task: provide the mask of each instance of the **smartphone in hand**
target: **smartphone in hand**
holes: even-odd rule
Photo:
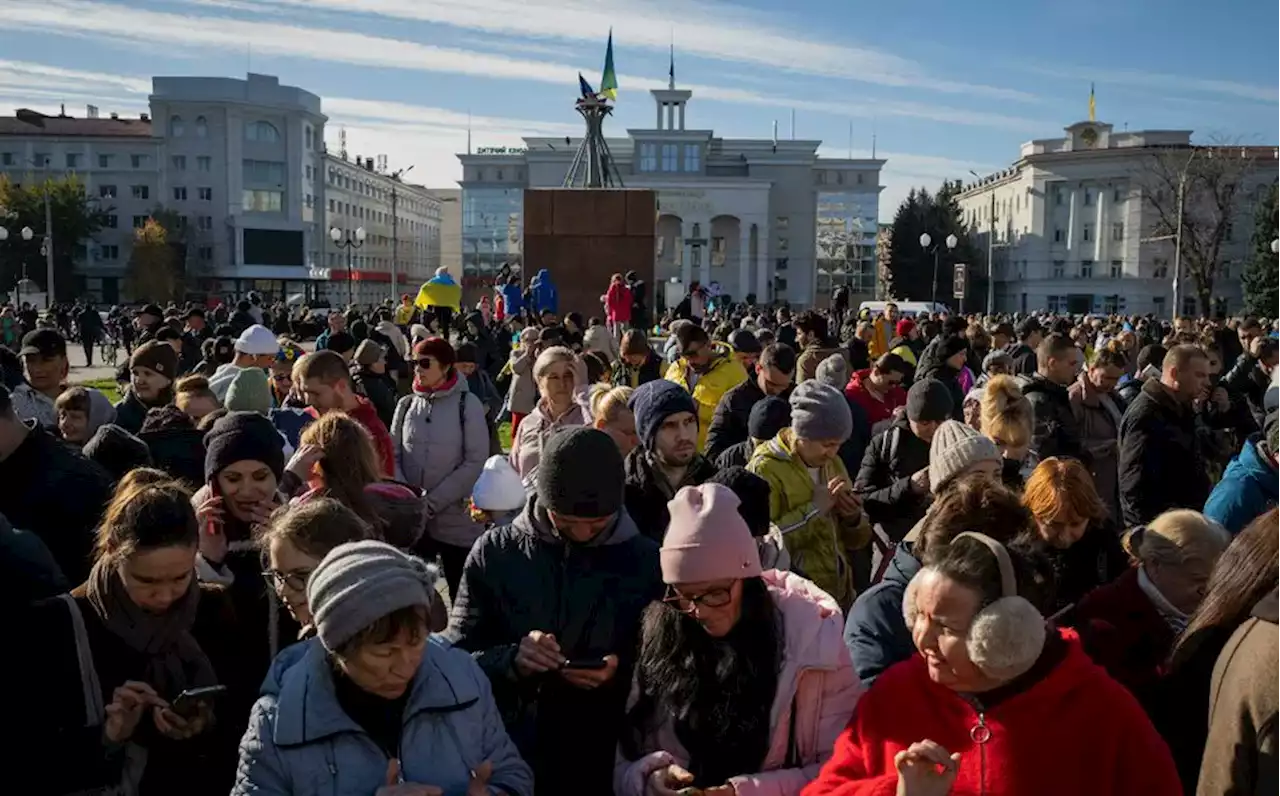
[[[608,666],[608,662],[603,658],[596,658],[574,659],[566,660],[561,668],[572,670],[600,670],[604,669]]]
[[[227,689],[226,685],[215,685],[205,687],[186,689],[171,703],[171,709],[180,716],[186,719],[191,719],[198,715],[204,706],[212,707],[215,699],[226,693]]]

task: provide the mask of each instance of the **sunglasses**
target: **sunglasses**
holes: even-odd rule
[[[415,367],[425,370],[432,368],[436,361],[431,358],[425,356],[424,358],[412,361]]]

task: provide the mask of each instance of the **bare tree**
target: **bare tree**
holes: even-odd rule
[[[892,227],[884,227],[877,232],[875,247],[877,300],[889,300],[893,298],[891,288],[892,274],[891,270],[892,258]]]
[[[1211,314],[1214,285],[1219,275],[1224,247],[1232,243],[1234,226],[1247,189],[1244,183],[1257,164],[1257,151],[1250,147],[1218,141],[1206,146],[1162,148],[1144,160],[1139,175],[1144,205],[1150,212],[1150,222],[1144,240],[1171,240],[1180,250],[1180,277],[1190,282],[1203,315]],[[1182,315],[1182,306],[1173,306],[1174,315]]]

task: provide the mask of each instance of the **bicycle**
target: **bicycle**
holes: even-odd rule
[[[100,342],[98,348],[99,358],[101,365],[114,368],[117,364],[119,346],[116,340],[110,336],[105,336]]]

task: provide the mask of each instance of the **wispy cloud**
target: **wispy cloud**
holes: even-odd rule
[[[1148,90],[1156,89],[1180,95],[1192,94],[1209,94],[1238,99],[1275,103],[1279,95],[1275,87],[1224,80],[1196,78],[1128,69],[1111,69],[1103,70],[1061,65],[1050,66],[1031,65],[1021,67],[1032,73],[1049,77],[1080,81],[1082,85],[1086,81],[1095,82],[1100,93],[1104,95],[1108,85],[1121,86]]]
[[[1020,101],[1035,101],[1033,94],[1009,88],[969,83],[931,72],[912,60],[871,48],[835,44],[795,30],[778,16],[711,0],[646,0],[643,4],[626,0],[469,0],[460,3],[426,2],[419,0],[260,0],[259,8],[286,6],[427,22],[513,37],[588,42],[599,48],[604,31],[614,28],[620,45],[666,51],[679,31],[675,44],[680,54],[760,66],[790,72],[885,86]]]
[[[517,58],[375,36],[352,31],[305,27],[280,22],[173,14],[79,0],[9,0],[14,27],[88,36],[115,44],[152,44],[159,39],[177,47],[217,49],[252,47],[255,52],[356,65],[454,74],[502,80],[526,80],[574,87],[580,66]],[[730,87],[681,83],[703,99],[784,109],[793,108],[843,116],[900,116],[949,123],[1025,130],[1043,129],[1041,123],[1024,118],[920,102],[893,101],[865,98],[860,102],[772,96]],[[664,88],[666,82],[624,74],[619,82],[628,89]]]

